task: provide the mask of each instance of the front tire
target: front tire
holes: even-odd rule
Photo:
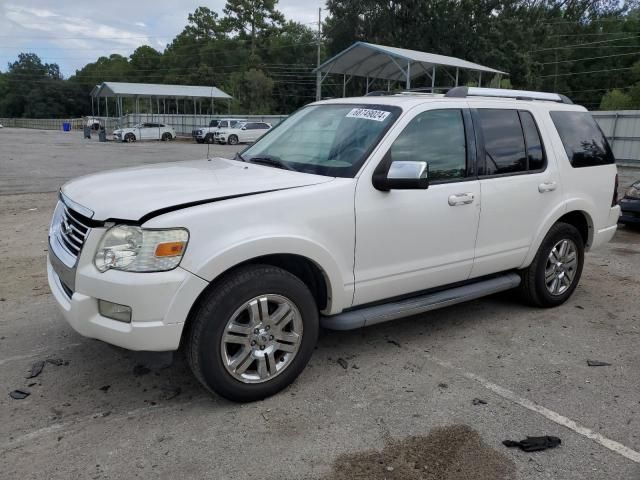
[[[266,265],[250,265],[233,271],[224,277],[205,294],[192,321],[188,336],[186,353],[189,364],[196,377],[207,389],[233,401],[242,402],[259,400],[277,393],[294,381],[308,363],[317,341],[319,326],[318,310],[313,296],[305,284],[297,277],[282,269]]]
[[[584,260],[584,243],[581,235],[577,229],[572,225],[564,223],[556,223],[546,235],[531,265],[521,273],[522,281],[520,288],[522,295],[527,302],[535,306],[547,308],[561,305],[571,296],[578,284],[581,276]]]
[[[204,141],[208,144],[216,143],[214,141],[214,138],[212,134],[207,134],[205,137]]]
[[[124,141],[128,143],[132,143],[136,141],[136,138],[134,134],[133,133],[129,133],[125,135],[124,140]]]
[[[237,145],[239,142],[238,137],[235,135],[230,135],[228,139],[228,144],[231,145]]]

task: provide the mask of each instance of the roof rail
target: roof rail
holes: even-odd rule
[[[568,104],[574,104],[569,98],[562,94],[530,91],[493,88],[485,88],[461,86],[459,87],[454,87],[445,94],[445,97],[462,98],[473,96],[495,97],[506,98],[512,98],[520,100],[539,100],[550,101]]]

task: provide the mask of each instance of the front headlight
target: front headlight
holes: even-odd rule
[[[182,228],[176,229],[159,230],[145,229],[135,226],[119,225],[111,228],[104,234],[95,255],[94,262],[97,269],[102,272],[112,269],[134,272],[151,272],[171,270],[178,266],[185,252],[189,236],[188,230]]]
[[[627,191],[625,195],[626,197],[636,199],[640,199],[640,185],[632,185]]]

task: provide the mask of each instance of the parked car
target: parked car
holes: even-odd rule
[[[119,128],[113,131],[113,139],[117,141],[130,142],[134,142],[140,140],[160,140],[164,141],[176,139],[176,133],[173,127],[158,123],[145,122],[136,125],[130,128]]]
[[[619,202],[621,209],[621,215],[618,222],[632,226],[640,226],[640,179],[631,185],[631,187],[626,192],[624,196]]]
[[[231,145],[235,145],[239,143],[251,143],[256,141],[269,130],[272,128],[270,123],[262,122],[246,122],[238,124],[234,127],[230,128],[221,128],[214,133],[215,142],[223,144],[227,143]]]
[[[217,131],[222,128],[235,128],[239,124],[247,121],[244,119],[227,119],[223,118],[218,120],[211,120],[209,127],[204,127],[192,130],[192,136],[196,141],[198,143],[214,143],[214,136]]]
[[[97,118],[91,117],[87,117],[86,124],[86,126],[92,129],[97,131],[100,130],[101,124],[100,120]]]
[[[541,308],[561,305],[573,294],[582,273],[585,252],[608,242],[615,233],[620,210],[616,200],[617,174],[611,147],[588,111],[557,94],[459,87],[442,96],[413,93],[321,101],[305,106],[233,160],[220,158],[123,169],[81,177],[63,185],[49,232],[48,282],[64,317],[78,333],[129,349],[165,351],[183,347],[195,376],[206,388],[234,401],[253,401],[276,393],[296,379],[312,355],[320,328],[353,329],[423,312],[515,288],[527,303]]]

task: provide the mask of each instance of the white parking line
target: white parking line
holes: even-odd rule
[[[550,420],[600,444],[606,448],[627,458],[632,461],[640,464],[640,453],[620,443],[610,439],[588,428],[581,425],[574,421],[535,402],[522,397],[507,389],[491,382],[473,373],[465,371],[449,362],[441,360],[428,354],[424,354],[429,360],[445,368],[454,370],[465,378],[472,380],[480,384],[487,389],[502,397],[523,407],[539,414]]]

